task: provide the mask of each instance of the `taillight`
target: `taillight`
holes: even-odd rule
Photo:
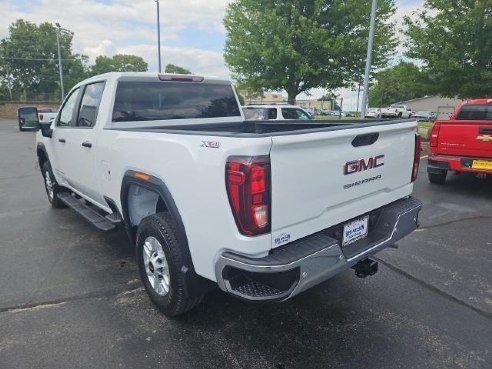
[[[262,234],[270,232],[271,226],[270,222],[271,208],[270,179],[270,158],[266,156],[246,157],[238,156],[229,158],[226,165],[226,183],[229,201],[236,223],[240,232],[244,235],[250,236]]]
[[[411,182],[413,182],[417,179],[419,168],[420,161],[421,145],[421,138],[420,134],[416,133],[415,136],[415,143],[414,160],[411,179]]]
[[[440,125],[435,123],[432,128],[429,142],[429,146],[432,147],[437,147],[438,145],[438,139],[439,135]]]

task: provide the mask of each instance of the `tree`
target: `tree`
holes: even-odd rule
[[[56,29],[52,24],[45,22],[39,25],[20,19],[10,25],[8,37],[0,41],[0,84],[9,86],[9,92],[12,98],[32,97],[28,95],[44,96],[53,98],[55,93],[59,97],[60,88],[58,64]],[[60,29],[60,45],[65,88],[69,88],[74,84],[85,77],[86,67],[86,56],[72,54],[72,45],[73,33],[65,29]]]
[[[286,90],[290,104],[294,102],[298,94],[319,87],[330,90],[347,86],[359,81],[363,70],[367,44],[371,0],[348,0],[344,1],[328,0],[237,0],[228,6],[224,22],[227,33],[224,57],[236,80],[243,89],[260,93],[266,90]],[[379,0],[378,27],[374,51],[376,68],[385,66],[395,47],[394,24],[384,21],[395,12],[394,0]]]
[[[109,72],[144,72],[148,70],[148,65],[141,56],[122,54],[117,54],[112,57],[102,56],[98,56],[95,61],[95,64],[91,68],[91,74],[94,75],[101,74]]]
[[[165,73],[184,74],[191,74],[193,73],[189,70],[185,68],[172,64],[167,64],[165,68]]]
[[[407,16],[404,22],[407,27],[406,34],[409,39],[407,56],[421,60],[423,64],[423,71],[427,73],[431,84],[435,87],[435,91],[443,96],[465,98],[492,96],[492,0],[454,0],[450,1],[438,0],[426,0],[424,9],[418,12],[411,18]]]
[[[433,93],[433,89],[430,85],[426,75],[414,64],[407,62],[400,62],[398,65],[378,73],[375,76],[376,83],[369,89],[369,107],[380,107],[389,105],[398,102],[421,97]]]
[[[331,105],[330,109],[333,110],[341,110],[340,107],[337,102],[337,98],[338,96],[333,92],[328,92],[326,93],[317,100],[320,101],[330,101]]]

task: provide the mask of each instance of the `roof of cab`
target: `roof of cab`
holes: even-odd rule
[[[92,82],[100,81],[101,79],[110,80],[130,79],[141,80],[152,80],[161,81],[158,76],[174,76],[184,78],[193,76],[194,77],[199,77],[195,74],[189,75],[167,73],[162,73],[140,72],[108,72],[108,73],[97,75],[80,82],[78,85],[82,84],[86,84]],[[231,84],[231,81],[228,79],[219,78],[211,76],[203,76],[203,80],[205,81]]]

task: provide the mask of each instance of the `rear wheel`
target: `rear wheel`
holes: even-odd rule
[[[445,181],[447,175],[447,171],[442,171],[438,173],[428,173],[428,176],[429,180],[432,184],[443,185]]]
[[[62,208],[66,205],[60,200],[58,196],[63,190],[57,183],[52,171],[50,163],[47,160],[42,167],[42,172],[45,188],[49,201],[53,208]]]
[[[138,228],[136,244],[137,258],[141,279],[150,298],[160,311],[169,317],[181,315],[196,306],[201,300],[203,296],[193,297],[187,296],[185,289],[185,275],[182,271],[187,269],[185,264],[186,256],[182,245],[178,241],[174,224],[168,213],[158,213],[144,218]]]

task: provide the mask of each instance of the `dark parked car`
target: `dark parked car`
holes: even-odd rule
[[[24,130],[29,128],[34,129],[38,127],[39,123],[38,112],[36,107],[20,107],[17,111],[18,122],[20,131],[24,131]]]
[[[435,121],[437,117],[437,115],[435,112],[429,111],[416,111],[412,116],[412,117],[417,119],[417,121]]]

